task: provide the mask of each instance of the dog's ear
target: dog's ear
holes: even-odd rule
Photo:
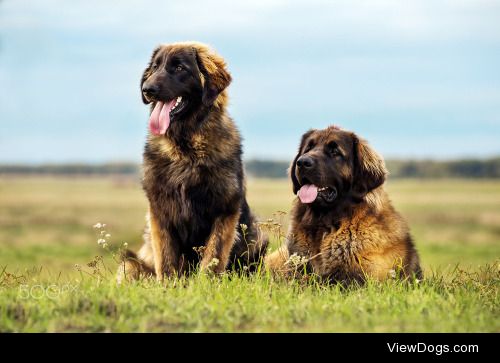
[[[153,61],[160,49],[159,45],[153,52],[149,61],[148,65],[144,71],[141,78],[140,87],[141,94],[142,100],[144,104],[149,104],[150,102],[145,98],[143,93],[142,90],[144,82],[147,80],[152,73],[152,67]]]
[[[366,140],[360,138],[353,133],[354,161],[355,172],[354,177],[353,190],[357,195],[362,196],[366,195],[367,193],[383,184],[388,173],[383,158],[374,150],[370,147]]]
[[[288,170],[289,175],[292,181],[293,187],[293,193],[296,194],[300,188],[300,185],[298,180],[296,176],[296,163],[298,159],[302,154],[302,151],[308,138],[315,131],[316,130],[312,129],[303,134],[301,141],[297,154],[291,164]]]
[[[232,80],[231,76],[227,69],[227,66],[223,58],[204,46],[194,47],[194,49],[199,69],[201,73],[201,80],[203,87],[202,101],[204,105],[208,107],[213,104],[221,92],[222,92],[228,87]]]

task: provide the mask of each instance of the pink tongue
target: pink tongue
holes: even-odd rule
[[[149,127],[151,132],[155,135],[161,135],[165,134],[165,133],[168,128],[170,124],[170,117],[169,113],[175,103],[176,99],[175,98],[168,103],[160,102],[162,101],[157,101],[149,120]]]
[[[314,185],[305,185],[303,186],[302,186],[298,193],[298,196],[301,201],[301,202],[306,204],[314,202],[314,201],[317,197],[318,191],[318,187]]]

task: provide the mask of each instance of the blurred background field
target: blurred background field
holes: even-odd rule
[[[113,245],[127,242],[132,249],[139,248],[147,204],[141,188],[139,178],[126,176],[104,177],[4,177],[0,178],[0,266],[7,266],[8,271],[18,271],[37,266],[49,274],[75,273],[74,264],[86,264],[96,255],[104,253],[97,243],[96,233],[92,227],[96,222],[106,223]],[[408,220],[425,269],[432,270],[450,268],[459,263],[462,268],[474,270],[479,265],[500,259],[500,182],[496,180],[469,180],[447,179],[435,180],[413,179],[390,179],[387,188],[396,207]],[[247,185],[248,200],[252,208],[261,220],[272,218],[281,222],[286,231],[288,214],[280,218],[274,214],[278,211],[289,212],[293,196],[288,179],[249,178]]]

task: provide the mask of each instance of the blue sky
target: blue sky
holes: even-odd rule
[[[310,127],[321,128],[334,122],[367,138],[387,158],[433,158],[486,157],[500,155],[500,2],[479,0],[363,1],[279,1],[275,0],[231,1],[210,1],[0,0],[0,163],[140,161],[147,128],[147,109],[140,100],[139,79],[153,47],[160,43],[196,39],[210,44],[227,59],[234,80],[229,90],[231,98],[230,112],[244,137],[245,158],[291,159],[296,150],[300,135]]]

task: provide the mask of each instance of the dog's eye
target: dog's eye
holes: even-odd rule
[[[315,146],[313,141],[312,141],[310,142],[309,142],[304,150],[304,153],[306,153],[310,151],[310,150],[314,148],[314,146]]]
[[[154,71],[155,70],[158,68],[158,64],[156,62],[152,64],[151,67]]]
[[[327,145],[327,150],[326,150],[329,155],[333,157],[341,157],[342,155],[342,154],[339,149],[337,144],[335,143],[331,143]]]
[[[176,72],[179,72],[183,70],[183,67],[181,65],[177,65],[175,69]]]

